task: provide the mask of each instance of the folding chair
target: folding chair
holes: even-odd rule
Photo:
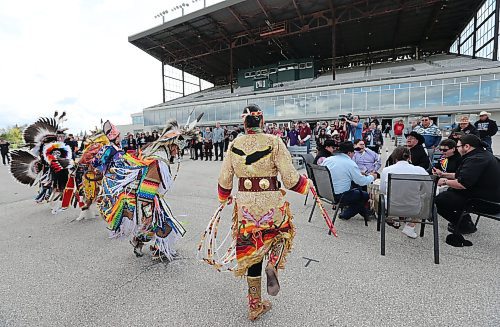
[[[434,208],[434,200],[436,193],[438,176],[426,175],[402,174],[389,174],[388,179],[387,195],[380,194],[378,225],[381,227],[381,255],[385,255],[385,243],[386,239],[385,230],[386,217],[395,217],[391,219],[396,222],[412,222],[421,224],[420,237],[424,237],[424,229],[426,224],[433,224],[434,244],[434,260],[435,264],[439,264],[439,250],[438,227],[438,221],[436,211]],[[407,218],[398,218],[400,217],[409,217]],[[421,221],[412,221],[417,219]]]
[[[343,206],[340,204],[335,202],[334,195],[335,193],[333,188],[331,174],[327,167],[317,165],[313,164],[309,164],[314,178],[312,179],[318,196],[321,200],[333,206],[335,210],[332,219],[332,224],[334,224],[339,211]],[[312,217],[316,206],[316,202],[314,202],[308,221],[311,222]],[[331,234],[331,231],[328,232]]]
[[[310,165],[313,164],[314,160],[314,156],[306,153],[307,154],[302,154],[301,157],[303,158],[305,165],[307,175],[309,179],[313,180],[314,177],[313,176],[312,171]],[[307,193],[305,198],[304,207],[307,203],[307,201],[309,193]]]

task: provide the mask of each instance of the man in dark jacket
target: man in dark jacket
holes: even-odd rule
[[[449,186],[448,190],[439,194],[435,201],[438,213],[444,218],[450,222],[449,229],[450,232],[458,232],[464,234],[476,232],[476,228],[473,223],[470,216],[463,217],[460,226],[456,226],[462,212],[466,206],[469,199],[479,199],[496,202],[500,202],[500,164],[494,156],[483,148],[481,140],[476,135],[465,135],[458,142],[457,146],[458,150],[462,156],[462,162],[454,175],[449,178],[441,178],[438,183],[439,186]],[[495,213],[499,209],[494,206],[477,204],[477,209],[486,213]]]
[[[477,130],[479,134],[480,139],[488,145],[487,151],[492,152],[492,138],[498,131],[498,127],[496,121],[489,119],[490,113],[485,111],[481,111],[479,115],[479,120],[474,123],[474,125]]]
[[[454,129],[452,131],[449,138],[455,133],[461,132],[465,135],[469,135],[470,134],[475,135],[479,137],[479,134],[476,128],[470,123],[469,118],[468,116],[462,116],[460,119],[458,126]]]
[[[428,170],[430,165],[430,161],[428,156],[423,147],[425,141],[424,137],[420,134],[414,131],[413,131],[407,135],[407,146],[410,150],[411,156],[411,163],[416,166],[419,166],[427,170]]]
[[[4,140],[5,139],[0,139],[0,151],[2,158],[3,164],[5,165],[10,163],[9,153],[9,149],[10,143]]]

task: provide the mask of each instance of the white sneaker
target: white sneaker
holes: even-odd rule
[[[76,219],[76,221],[79,221],[85,219],[87,215],[87,210],[82,210],[79,215]]]
[[[415,231],[415,227],[411,227],[407,224],[405,224],[404,229],[403,227],[402,233],[409,237],[413,239],[417,238],[417,233]]]

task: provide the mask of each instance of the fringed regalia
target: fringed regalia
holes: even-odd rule
[[[243,276],[251,265],[261,262],[266,255],[278,269],[284,269],[286,258],[292,247],[295,230],[289,205],[284,196],[286,192],[280,188],[277,179],[279,171],[284,187],[305,195],[309,191],[307,178],[298,174],[292,163],[290,154],[282,140],[278,137],[257,131],[257,133],[238,136],[229,146],[227,154],[223,162],[218,182],[219,201],[223,202],[227,200],[233,187],[233,176],[238,178],[238,192],[234,197],[234,205],[232,231],[233,243],[230,248],[234,249],[232,256],[220,262],[212,262],[218,269],[234,271],[236,276]],[[208,251],[214,253],[218,250],[209,247]],[[218,227],[212,225],[211,230]]]
[[[63,194],[62,205],[63,210],[67,208],[72,204],[79,207],[81,211],[77,219],[78,220],[84,219],[88,214],[89,210],[99,194],[101,187],[102,174],[93,167],[92,162],[99,151],[102,147],[111,144],[102,131],[96,130],[89,136],[84,139],[84,148],[80,157],[75,160],[75,165],[71,171],[66,187]]]
[[[102,190],[97,201],[100,212],[107,223],[113,237],[119,237],[133,235],[131,243],[134,247],[134,253],[138,256],[142,256],[142,247],[144,243],[153,241],[154,245],[150,247],[154,258],[165,258],[170,261],[176,254],[174,245],[178,238],[185,234],[185,229],[174,217],[165,197],[172,184],[175,177],[172,177],[169,164],[171,157],[176,155],[177,151],[185,146],[184,142],[178,139],[182,135],[188,134],[196,124],[192,124],[186,129],[179,129],[176,122],[169,122],[160,139],[150,144],[137,156],[126,153],[113,142],[109,145],[102,148],[96,156],[93,164],[95,168],[103,174]]]

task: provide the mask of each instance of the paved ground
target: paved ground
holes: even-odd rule
[[[288,192],[298,232],[285,272],[281,274],[282,291],[272,301],[275,308],[260,321],[250,324],[246,319],[246,283],[228,273],[219,273],[195,259],[195,249],[201,233],[217,204],[215,189],[220,162],[194,162],[186,159],[170,196],[174,212],[189,231],[179,244],[180,259],[170,263],[152,263],[148,256],[136,259],[128,242],[108,240],[104,221],[97,219],[74,221],[79,212],[73,209],[53,217],[47,205],[35,205],[32,199],[36,191],[13,182],[6,167],[0,166],[0,296],[0,326],[161,326],[402,326],[500,326],[500,291],[499,272],[500,224],[487,219],[480,220],[478,232],[468,237],[475,245],[468,248],[454,248],[443,243],[447,234],[444,220],[440,224],[441,265],[433,264],[431,233],[413,241],[392,228],[388,232],[387,256],[379,255],[379,237],[374,222],[365,228],[361,218],[338,222],[339,238],[327,236],[326,227],[318,213],[310,224],[306,221],[312,204],[304,206],[302,197]],[[316,260],[307,265],[306,257]],[[226,211],[224,220],[230,219]]]

